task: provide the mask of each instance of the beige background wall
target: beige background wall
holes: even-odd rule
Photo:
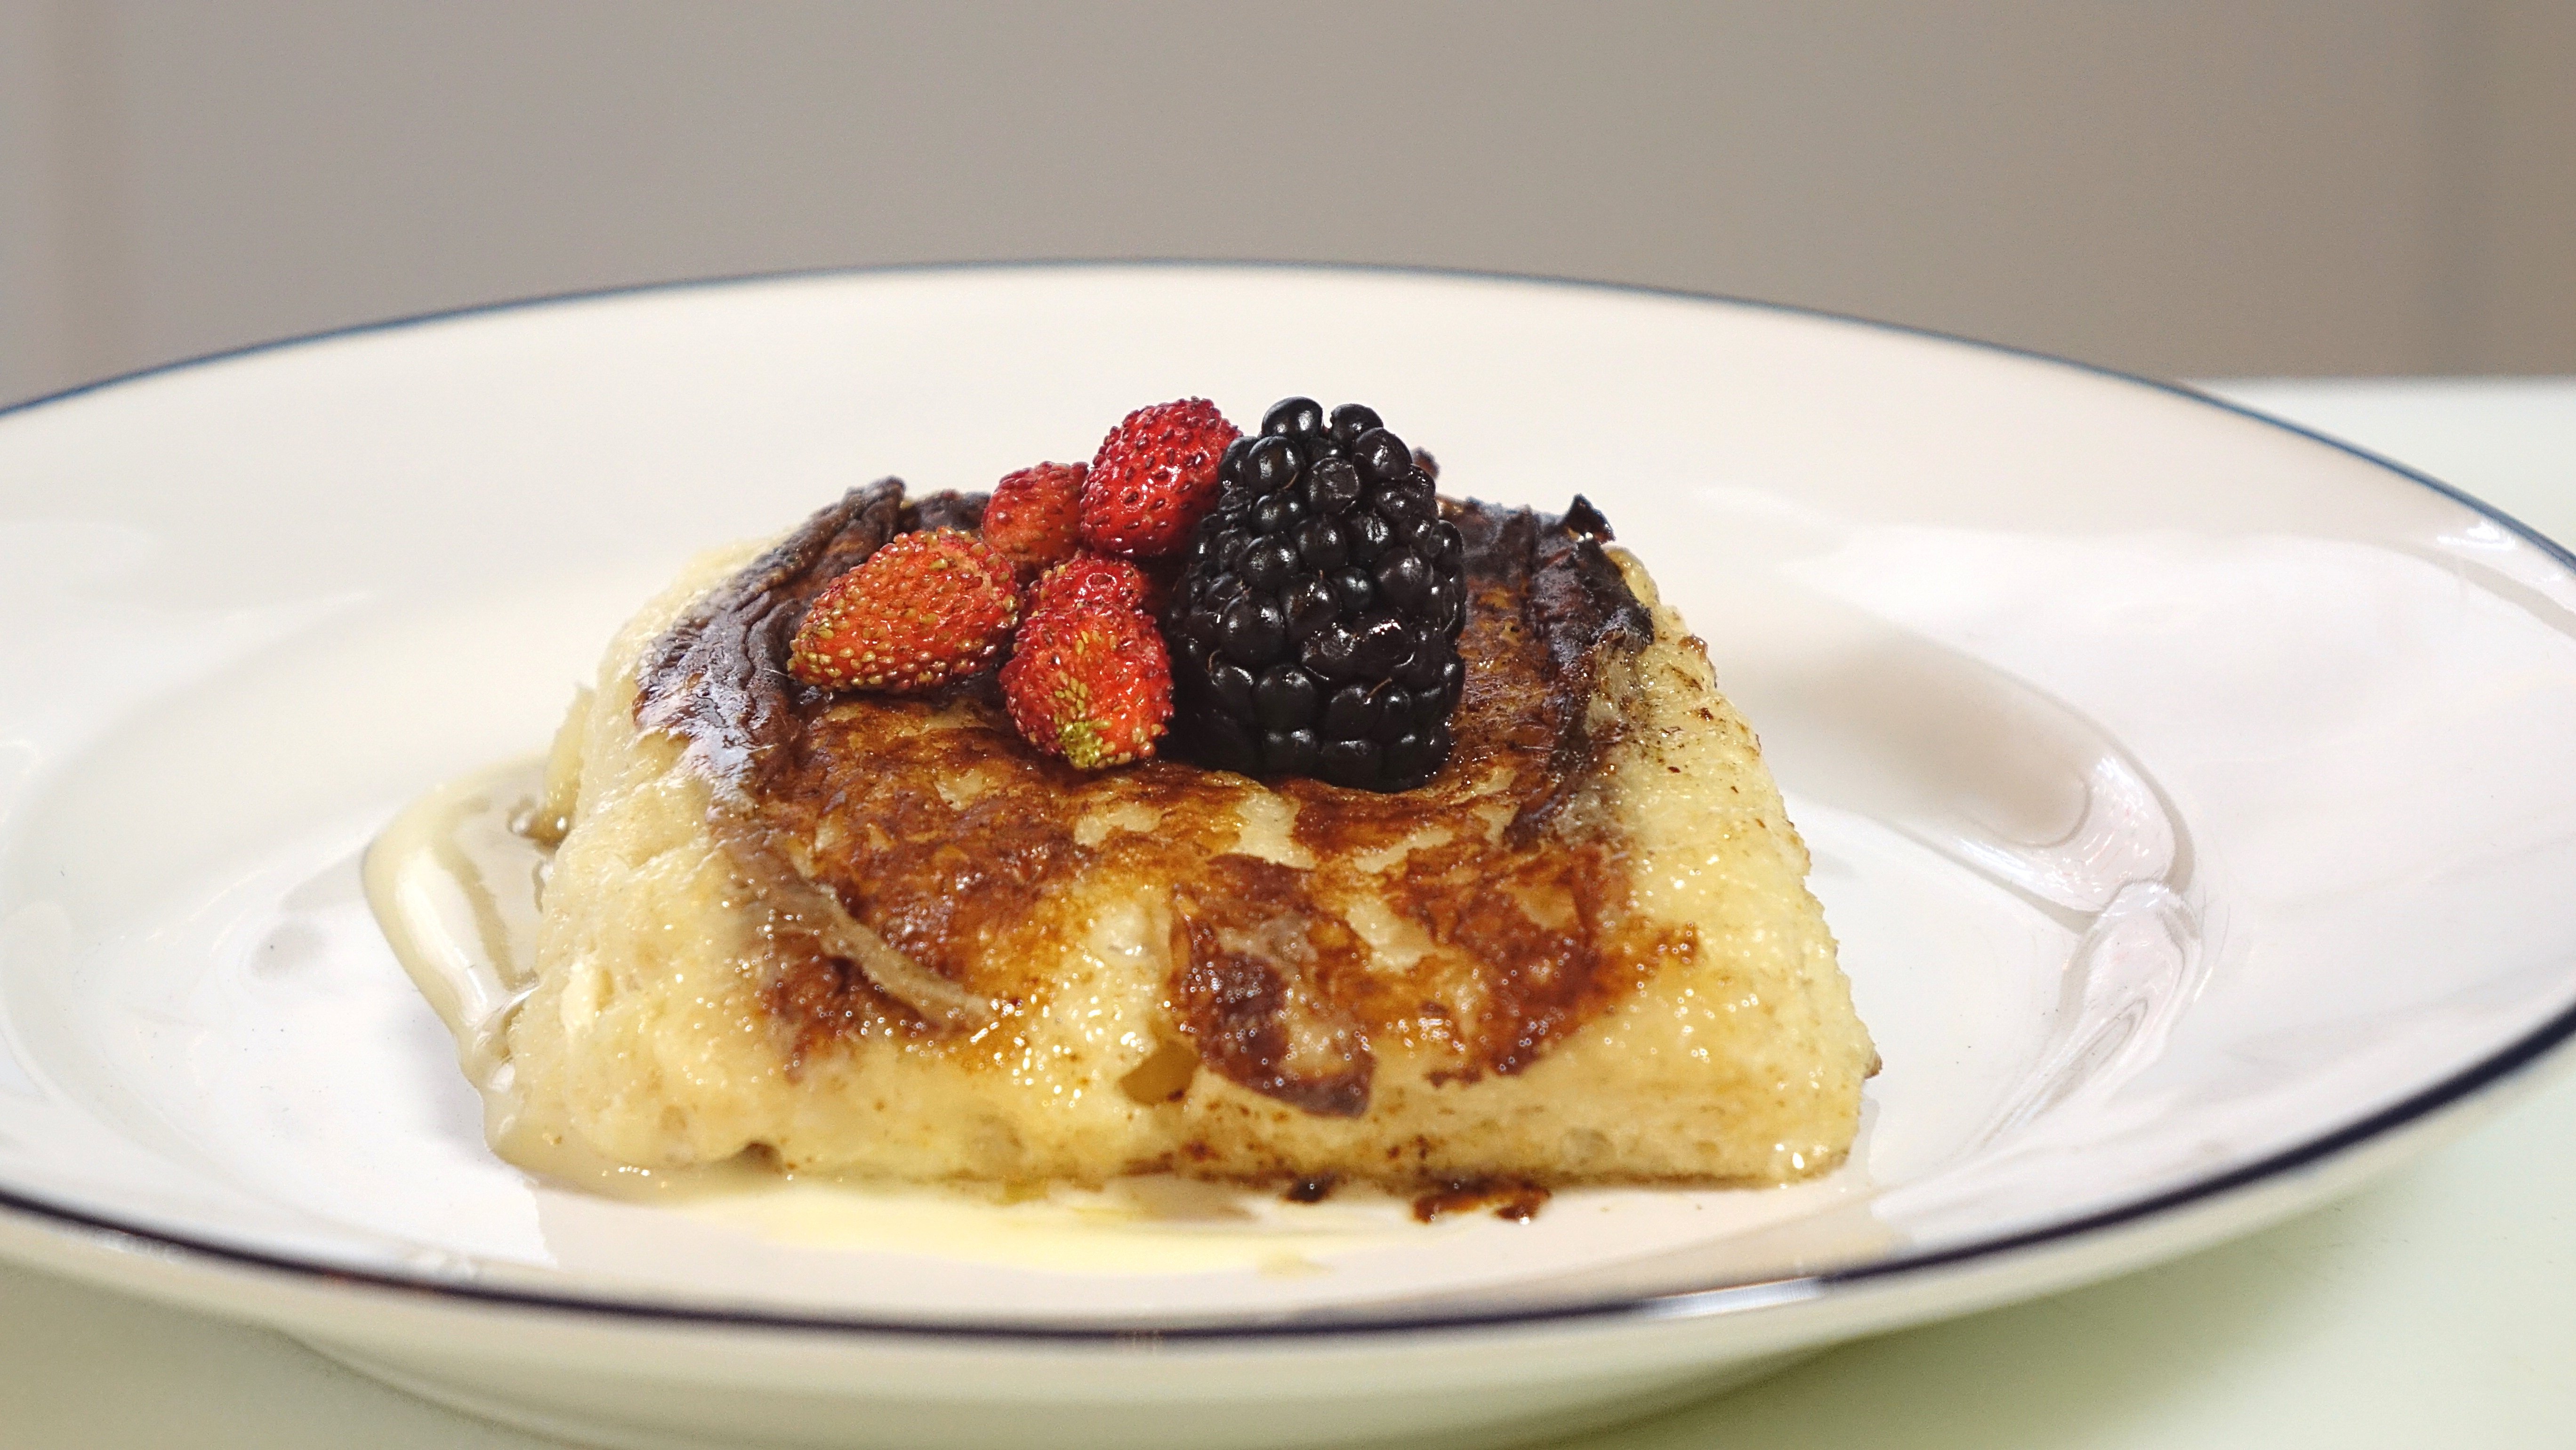
[[[0,0],[0,400],[211,349],[373,318],[557,290],[762,269],[943,259],[1187,255],[1421,263],[1567,274],[1747,294],[1896,318],[2165,374],[2576,371],[2576,0],[1899,0],[1838,4],[676,4],[626,0],[418,0],[409,4]]]

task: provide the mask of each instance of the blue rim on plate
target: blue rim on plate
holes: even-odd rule
[[[52,1205],[0,1185],[0,1206],[69,1228],[114,1235],[228,1265],[377,1290],[636,1321],[808,1333],[830,1331],[954,1340],[993,1340],[1093,1344],[1299,1340],[1589,1321],[1704,1318],[1819,1298],[1840,1287],[1883,1283],[2058,1244],[2143,1221],[2291,1174],[2433,1117],[2532,1066],[2576,1037],[2576,1002],[2477,1063],[2338,1129],[2225,1172],[2060,1223],[1821,1273],[1677,1289],[1605,1302],[1356,1321],[1157,1327],[1137,1324],[985,1325],[838,1317],[654,1304],[472,1285],[341,1268],[223,1245]],[[2576,552],[2455,486],[2322,432],[2183,385],[2012,345],[1799,305],[1635,284],[1593,282],[1543,275],[1384,265],[1137,258],[807,268],[546,294],[363,323],[237,347],[129,372],[0,407],[0,419],[128,382],[295,346],[555,303],[814,278],[998,271],[1054,271],[1147,267],[1324,272],[1492,281],[1668,299],[1827,320],[2060,366],[2216,409],[2316,442],[2446,497],[2496,524],[2576,574]]]

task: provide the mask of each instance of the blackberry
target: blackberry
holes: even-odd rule
[[[1441,514],[1431,474],[1373,410],[1352,403],[1327,412],[1310,399],[1295,396],[1271,407],[1258,434],[1240,440],[1223,456],[1218,501],[1196,530],[1165,620],[1173,651],[1176,752],[1208,766],[1257,775],[1309,775],[1347,786],[1394,792],[1422,785],[1446,762],[1465,672],[1456,647],[1467,604],[1460,534]]]

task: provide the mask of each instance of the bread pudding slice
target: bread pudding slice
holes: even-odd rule
[[[785,672],[787,642],[815,593],[901,530],[976,523],[980,500],[951,494],[911,501],[890,481],[855,490],[761,554],[704,562],[624,628],[558,743],[548,800],[566,827],[544,891],[536,987],[507,1030],[518,1095],[533,1120],[619,1162],[660,1169],[765,1153],[787,1168],[899,1179],[1083,1184],[1144,1172],[1243,1182],[1766,1184],[1811,1176],[1843,1160],[1875,1058],[1805,875],[1809,860],[1748,730],[1717,690],[1706,654],[1587,504],[1565,517],[1444,500],[1467,545],[1466,677],[1450,761],[1427,787],[1382,796],[1301,778],[1265,782],[1168,760],[1085,774],[1022,743],[986,678],[923,697],[822,694]]]

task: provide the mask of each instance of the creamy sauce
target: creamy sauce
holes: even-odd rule
[[[921,1254],[1060,1271],[1127,1274],[1250,1270],[1280,1276],[1332,1272],[1323,1258],[1440,1231],[1410,1223],[1404,1205],[1376,1194],[1348,1193],[1323,1204],[1296,1204],[1238,1188],[1167,1178],[1122,1179],[1099,1191],[1060,1189],[1014,1200],[972,1189],[871,1183],[784,1172],[756,1157],[676,1171],[635,1168],[587,1151],[564,1125],[543,1120],[516,1096],[507,1043],[509,1022],[535,984],[539,901],[552,852],[528,830],[543,791],[544,762],[531,759],[498,766],[438,788],[405,809],[370,846],[363,868],[368,899],[394,953],[456,1041],[459,1065],[483,1099],[486,1140],[500,1157],[545,1181],[624,1200],[647,1202],[796,1245]]]

